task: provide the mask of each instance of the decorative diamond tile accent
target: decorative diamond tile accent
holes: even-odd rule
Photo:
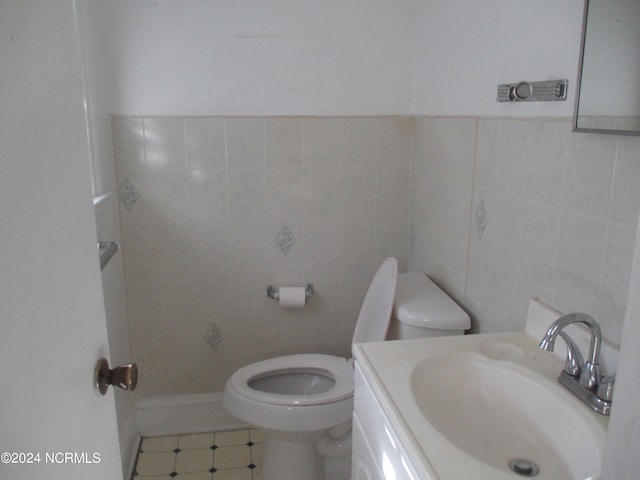
[[[121,183],[118,188],[118,197],[121,203],[127,211],[131,211],[140,197],[139,193],[132,183],[128,179],[124,179]]]
[[[281,253],[286,256],[291,250],[296,243],[296,239],[293,234],[285,224],[279,232],[274,239],[274,243]]]
[[[225,336],[223,331],[213,322],[209,327],[205,333],[203,337],[203,341],[209,345],[213,350],[217,350],[224,340]]]
[[[488,220],[486,208],[485,203],[483,198],[481,198],[480,203],[475,213],[476,226],[477,228],[479,238],[482,238],[483,233],[488,225]]]

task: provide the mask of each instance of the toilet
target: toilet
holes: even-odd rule
[[[404,273],[397,276],[397,289],[393,313],[386,340],[449,336],[462,334],[470,328],[470,316],[461,308],[427,276],[421,273]]]
[[[261,479],[266,480],[346,480],[350,477],[351,427],[353,404],[353,360],[324,354],[301,354],[283,356],[254,363],[239,369],[229,378],[225,386],[223,404],[227,411],[238,419],[262,431],[265,436]],[[397,260],[388,257],[383,263],[372,280],[362,305],[353,336],[353,343],[381,341],[386,338],[390,322],[394,325],[394,338],[410,338],[434,336],[461,334],[469,327],[468,315],[466,324],[459,320],[467,314],[423,274],[397,274]],[[420,301],[420,293],[436,302],[436,318],[428,317],[428,304]],[[453,322],[449,325],[444,317],[448,308]],[[402,305],[398,303],[397,297],[407,303]],[[423,308],[423,313],[415,312],[416,308]]]

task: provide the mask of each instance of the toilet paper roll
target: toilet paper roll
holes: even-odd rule
[[[305,287],[280,287],[279,292],[279,306],[285,308],[301,308],[305,306],[306,296]]]

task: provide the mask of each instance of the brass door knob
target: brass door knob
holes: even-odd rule
[[[97,363],[94,370],[94,387],[101,395],[105,395],[109,385],[125,390],[129,390],[133,391],[136,387],[138,378],[138,366],[134,363],[124,364],[111,369],[107,360],[102,357]]]

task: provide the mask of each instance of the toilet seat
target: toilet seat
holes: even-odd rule
[[[353,364],[352,360],[330,355],[318,354],[299,354],[282,356],[261,361],[243,367],[236,371],[228,381],[228,387],[232,389],[238,394],[255,401],[274,405],[293,406],[307,406],[325,404],[340,401],[353,396]],[[256,379],[284,374],[293,373],[302,373],[319,374],[335,381],[334,385],[324,392],[309,394],[291,394],[271,393],[255,389],[250,386],[251,382]]]

